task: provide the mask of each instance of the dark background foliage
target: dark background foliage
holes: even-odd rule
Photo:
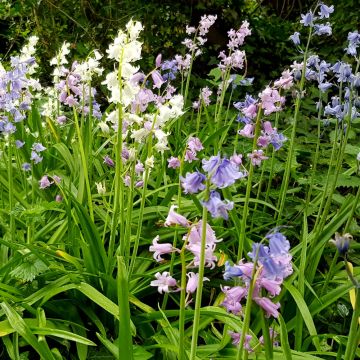
[[[227,31],[231,28],[237,29],[245,18],[251,23],[253,35],[247,39],[248,75],[256,78],[255,87],[261,87],[272,79],[278,77],[284,67],[298,55],[288,39],[292,33],[300,28],[298,22],[300,15],[316,5],[316,1],[310,0],[197,0],[129,0],[123,1],[115,0],[0,0],[0,55],[4,60],[20,49],[29,35],[36,34],[40,39],[37,52],[41,67],[40,77],[46,82],[50,80],[51,70],[48,63],[65,40],[71,43],[73,58],[85,58],[91,49],[97,48],[104,53],[107,47],[118,31],[132,17],[142,22],[145,28],[143,35],[144,46],[142,66],[151,69],[157,54],[162,52],[164,60],[184,51],[181,42],[185,36],[185,24],[196,25],[203,14],[218,14],[218,19],[208,37],[207,52],[203,55],[203,59],[195,64],[194,73],[200,77],[207,73],[216,64],[218,52],[226,46],[227,38]],[[352,10],[356,7],[357,0],[340,0],[335,3],[336,10],[332,17],[333,35],[330,41],[326,39],[316,44],[320,54],[333,61],[341,57],[348,31],[357,29],[358,13]]]

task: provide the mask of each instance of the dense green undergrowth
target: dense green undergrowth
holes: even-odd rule
[[[70,62],[70,44],[65,42],[51,62],[53,85],[43,88],[36,79],[36,37],[30,37],[18,56],[0,66],[0,131],[1,135],[0,192],[1,211],[0,222],[0,334],[2,345],[1,359],[233,359],[356,359],[359,355],[359,260],[358,253],[360,190],[359,102],[358,91],[360,85],[358,45],[360,37],[357,31],[349,32],[343,60],[331,63],[315,54],[311,43],[331,41],[331,19],[333,8],[320,3],[313,11],[301,16],[301,33],[289,34],[298,58],[256,95],[252,89],[257,80],[247,76],[248,64],[256,61],[245,54],[243,45],[251,35],[249,23],[244,21],[238,30],[229,30],[229,41],[206,78],[194,80],[192,70],[206,46],[206,36],[217,17],[203,15],[198,27],[187,27],[183,53],[171,59],[153,56],[152,70],[144,74],[137,64],[142,57],[141,24],[131,19],[109,46],[105,56],[95,49],[82,61]]]

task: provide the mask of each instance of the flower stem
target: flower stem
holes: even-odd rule
[[[8,150],[8,181],[9,201],[9,205],[10,227],[10,237],[11,241],[14,241],[15,237],[15,221],[13,211],[14,202],[13,191],[13,179],[12,158],[12,140],[11,135],[9,135]]]
[[[196,360],[196,354],[198,339],[199,326],[202,295],[203,284],[205,261],[206,234],[207,216],[207,209],[204,205],[202,216],[202,226],[201,247],[199,267],[199,277],[198,286],[196,294],[195,305],[195,311],[194,315],[192,336],[191,347],[190,360]],[[209,186],[207,186],[207,191],[208,193]]]
[[[289,148],[283,179],[281,186],[279,199],[278,206],[279,211],[277,214],[277,226],[280,223],[285,205],[286,195],[288,188],[290,176],[292,162],[292,158],[294,153],[295,145],[295,139],[298,119],[299,117],[301,101],[302,98],[305,81],[306,64],[307,60],[309,47],[312,33],[312,27],[310,27],[306,48],[304,53],[302,73],[299,88],[295,105],[295,109],[292,129]]]
[[[242,215],[241,224],[241,228],[239,240],[237,259],[238,261],[241,260],[246,236],[246,230],[247,220],[249,208],[249,203],[251,194],[252,182],[254,170],[254,166],[251,161],[250,164],[249,173],[247,179],[247,183],[245,199]],[[260,108],[258,111],[255,128],[255,134],[253,144],[253,151],[256,147],[257,139],[260,128],[261,110]]]

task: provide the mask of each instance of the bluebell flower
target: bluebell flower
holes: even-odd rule
[[[329,6],[325,5],[324,3],[320,3],[320,11],[318,13],[320,17],[320,19],[327,18],[329,18],[329,15],[334,12],[334,7],[333,5]]]
[[[349,32],[347,38],[349,42],[348,47],[344,49],[347,53],[348,54],[353,56],[357,56],[357,49],[360,43],[360,35],[357,30],[353,32]]]
[[[333,116],[340,120],[343,118],[342,106],[341,105],[337,105],[333,107],[329,104],[325,106],[324,111],[324,115],[328,115]]]
[[[289,37],[295,45],[300,45],[300,33],[298,32],[294,32],[294,34]]]
[[[235,183],[236,180],[241,178],[245,176],[245,174],[244,174],[238,170],[238,169],[235,165],[231,163],[229,159],[223,159],[221,163],[221,164],[218,165],[210,179],[212,183],[213,184],[219,188],[224,188],[230,186]]]
[[[16,140],[15,143],[17,149],[18,147],[18,149],[23,147],[24,145],[26,143],[20,140]]]
[[[267,235],[266,236],[267,239],[269,239],[269,245],[270,253],[274,256],[288,254],[290,248],[290,244],[286,237],[281,233],[279,232],[274,232]]]
[[[321,92],[325,92],[326,91],[332,87],[332,83],[326,82],[325,83],[321,83],[318,85],[318,89],[319,88]]]
[[[243,102],[237,102],[233,104],[236,109],[240,111],[241,110],[244,108],[246,108],[253,104],[254,104],[258,101],[255,99],[250,95],[246,94],[245,99]]]
[[[23,163],[22,165],[22,169],[25,171],[30,171],[31,169],[31,165],[28,163]]]
[[[314,35],[320,35],[318,36],[325,35],[331,35],[332,33],[332,29],[330,23],[325,23],[327,24],[315,24],[314,27]]]
[[[329,242],[334,244],[337,248],[340,254],[344,255],[345,254],[346,254],[349,249],[350,245],[350,243],[353,239],[352,235],[348,233],[341,235],[339,233],[335,233],[335,240],[331,239]]]
[[[8,122],[4,124],[2,132],[9,135],[10,134],[14,134],[12,133],[16,132],[16,127],[10,122]]]
[[[228,260],[225,263],[225,271],[223,276],[225,280],[229,280],[232,278],[239,277],[243,275],[243,272],[240,267],[236,266],[237,265],[231,266]]]
[[[217,166],[221,163],[221,160],[220,155],[215,155],[217,156],[212,156],[208,159],[210,160],[203,159],[202,162],[202,166],[203,170],[209,173],[212,173]]]
[[[32,146],[32,150],[34,150],[36,152],[41,152],[45,150],[46,150],[46,146],[45,148],[41,143],[34,143]]]
[[[33,151],[32,150],[30,160],[34,161],[35,165],[36,164],[40,163],[43,159],[44,158],[40,156],[37,152]]]
[[[263,258],[269,256],[269,249],[268,247],[258,243],[253,243],[252,246],[252,251],[248,253],[248,256],[254,261],[257,259]]]
[[[302,13],[301,16],[302,20],[299,22],[302,23],[305,27],[309,26],[312,26],[314,21],[317,19],[312,12],[313,11],[311,11],[304,15]]]
[[[360,73],[357,73],[357,74],[353,76],[352,81],[352,85],[356,88],[360,88]]]
[[[307,66],[312,67],[315,69],[317,69],[319,64],[320,60],[318,55],[310,55],[308,59],[307,60]]]
[[[212,217],[216,218],[221,217],[225,219],[226,220],[228,220],[228,211],[233,209],[234,203],[228,200],[221,200],[221,196],[218,192],[214,190],[210,192],[209,200],[207,201],[202,201],[202,205],[206,207],[209,212],[211,213]]]
[[[197,171],[193,173],[187,173],[185,177],[186,178],[181,177],[181,184],[184,190],[185,195],[186,194],[191,193],[191,194],[196,193],[205,189],[205,185],[204,182],[206,179],[205,175]]]

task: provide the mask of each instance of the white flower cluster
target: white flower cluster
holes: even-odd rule
[[[34,56],[36,49],[35,47],[39,39],[37,36],[30,36],[28,39],[28,43],[24,46],[23,47],[20,52],[20,61],[25,61]],[[26,72],[30,75],[35,73],[38,66],[38,65],[35,61],[34,63],[28,66],[28,72]]]
[[[111,93],[111,96],[108,102],[121,103],[124,107],[129,106],[140,89],[138,85],[130,80],[134,74],[138,72],[139,68],[130,64],[141,59],[141,49],[142,43],[137,40],[141,31],[143,28],[140,22],[130,20],[126,26],[127,32],[119,31],[118,35],[107,51],[109,59],[116,60],[119,64],[119,69],[107,74],[106,79],[103,83],[107,86]]]
[[[88,57],[84,62],[77,64],[74,70],[74,73],[79,74],[81,77],[82,82],[90,82],[95,74],[99,76],[101,75],[104,69],[99,66],[99,62],[102,57],[98,50],[94,50],[91,56]]]

